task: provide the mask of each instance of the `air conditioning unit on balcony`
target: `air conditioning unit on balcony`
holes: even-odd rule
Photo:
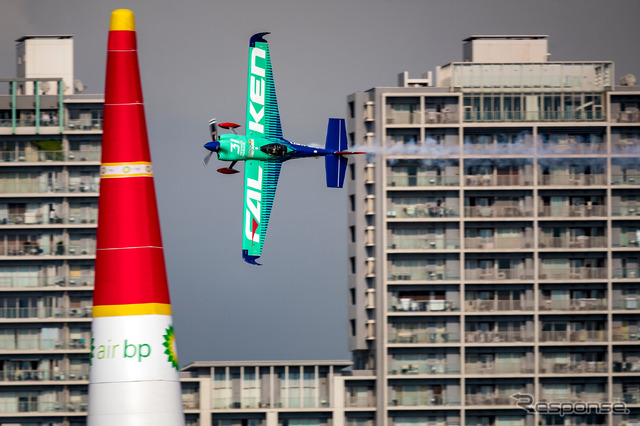
[[[497,275],[497,279],[503,280],[507,278],[506,273],[504,272],[498,272]]]

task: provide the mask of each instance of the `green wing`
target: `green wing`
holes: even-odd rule
[[[277,185],[282,163],[256,160],[245,160],[244,183],[243,237],[243,259],[249,263],[258,264],[256,260],[261,254],[275,195]]]
[[[248,74],[247,106],[246,121],[247,136],[253,135],[276,139],[282,139],[282,132],[271,63],[268,41],[263,40],[263,36],[270,33],[259,33],[252,36],[250,40]]]

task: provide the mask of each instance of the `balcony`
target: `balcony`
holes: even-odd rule
[[[616,204],[612,205],[612,216],[640,216],[640,205],[638,205],[634,204]]]
[[[504,186],[529,186],[533,184],[532,176],[523,172],[518,173],[501,175],[487,174],[465,174],[465,178],[466,186],[471,187],[481,187]]]
[[[405,174],[395,174],[389,173],[387,177],[387,186],[392,187],[415,187],[438,186],[458,186],[460,181],[460,177],[455,175],[449,176],[409,176]]]
[[[601,374],[609,372],[606,361],[574,361],[570,360],[567,362],[558,362],[551,359],[542,359],[539,372],[542,374],[566,374],[570,375],[577,374]],[[604,354],[602,354],[602,358],[604,358]]]
[[[611,185],[640,185],[640,173],[636,173],[616,174],[612,173],[611,180]]]
[[[539,279],[544,280],[574,280],[597,279],[607,279],[607,267],[585,267],[563,268],[554,268],[549,265],[545,265],[544,262],[541,266]]]
[[[574,236],[564,235],[566,236],[555,237],[548,235],[544,228],[541,228],[542,234],[539,241],[539,248],[544,249],[550,249],[554,248],[559,249],[578,249],[605,248],[607,245],[607,240],[606,236],[588,236],[584,235]],[[596,228],[603,232],[604,232],[604,228]]]
[[[464,215],[468,218],[510,218],[529,217],[533,216],[533,207],[523,207],[518,203],[511,206],[504,205],[500,206],[464,206]]]
[[[466,280],[479,281],[511,280],[533,280],[533,271],[528,269],[520,268],[503,268],[489,269],[467,268],[465,271],[465,276]]]
[[[74,350],[84,350],[89,349],[90,343],[88,338],[74,339],[51,339],[29,338],[19,338],[15,340],[8,340],[0,341],[0,352],[8,352],[15,351],[19,352],[38,351],[63,350],[67,349]]]
[[[0,288],[27,288],[50,287],[92,287],[94,283],[94,279],[93,275],[89,276],[83,276],[73,277],[65,276],[43,277],[31,277],[1,276],[5,274],[0,274]]]
[[[480,375],[509,374],[534,374],[534,369],[525,362],[524,359],[518,361],[502,362],[467,362],[465,365],[465,373],[468,374]]]
[[[457,386],[453,385],[453,380],[445,380],[437,384],[430,384],[431,381],[424,381],[418,380],[413,384],[409,385],[395,384],[391,384],[388,390],[390,407],[422,407],[439,406],[460,405],[460,400]]]
[[[545,297],[541,299],[539,309],[543,311],[551,311],[555,310],[564,311],[588,311],[607,310],[607,300],[603,298],[590,298],[568,299],[554,299]]]
[[[393,344],[422,344],[445,343],[456,343],[460,342],[460,332],[440,332],[438,331],[430,332],[426,330],[396,330],[388,332],[388,343]]]
[[[513,236],[509,237],[469,237],[465,238],[465,249],[472,249],[507,250],[516,249],[524,249],[531,248],[533,244],[533,240],[527,237],[523,234]],[[499,234],[499,228],[496,228],[493,233],[495,234]]]
[[[410,363],[405,361],[398,361],[390,360],[388,367],[388,374],[393,375],[428,375],[451,374],[460,374],[460,367],[459,363],[448,362],[436,362],[414,361]]]
[[[56,371],[52,370],[26,370],[4,371],[0,371],[0,381],[2,382],[45,381],[87,381],[89,377],[89,367],[79,370],[60,370]]]
[[[31,213],[10,213],[5,216],[7,217],[0,217],[0,225],[41,225],[46,224],[51,225],[66,224],[70,224],[74,225],[79,224],[97,224],[97,208],[87,213],[74,213],[63,215],[57,215],[53,218],[48,215],[41,212]]]
[[[524,299],[512,299],[490,300],[480,300],[474,299],[472,300],[465,300],[465,310],[469,312],[487,312],[510,311],[528,311],[533,309],[532,301]]]
[[[50,184],[42,183],[36,180],[22,182],[18,182],[7,179],[3,180],[3,176],[0,176],[0,194],[48,194],[71,193],[85,194],[95,196],[99,193],[99,179],[84,183],[62,183]]]
[[[612,279],[637,279],[640,275],[640,268],[636,267],[627,267],[623,268],[612,268]]]
[[[0,401],[0,413],[10,414],[13,413],[47,413],[70,412],[87,412],[87,403],[75,403],[53,402],[23,401],[18,401],[17,399],[14,401]]]
[[[544,174],[539,175],[539,185],[546,186],[591,186],[606,185],[606,174],[579,174],[557,173],[552,175]]]
[[[73,118],[65,121],[65,130],[70,132],[77,131],[102,131],[103,121],[104,120],[96,118]]]
[[[547,324],[543,323],[543,329],[540,335],[540,342],[576,342],[580,343],[593,342],[606,342],[607,338],[607,333],[604,327],[604,322],[595,324],[592,328],[597,327],[601,329],[595,330],[590,330],[584,329],[586,325],[582,324],[575,326],[572,322],[570,327],[563,326],[569,329],[563,329],[549,330]],[[577,331],[576,328],[583,328]]]
[[[37,242],[33,242],[29,244],[23,244],[19,245],[15,244],[0,243],[0,256],[23,256],[27,257],[40,256],[95,256],[96,252],[95,240],[91,243],[81,244],[48,246],[41,245]]]
[[[388,248],[394,250],[422,250],[445,249],[459,249],[460,245],[459,238],[436,238],[433,234],[430,238],[426,232],[424,235],[400,236],[395,236],[393,233],[388,239]]]
[[[76,318],[91,318],[92,314],[92,306],[85,306],[87,307],[65,308],[38,307],[28,308],[0,308],[0,319],[6,320],[43,319]]]
[[[541,391],[541,398],[540,402],[549,402],[562,403],[567,402],[594,403],[608,402],[608,397],[606,392],[589,392],[569,393],[564,396],[559,396],[554,390],[550,391],[543,388]],[[585,424],[583,423],[571,423],[574,424]]]
[[[467,331],[465,335],[467,343],[508,343],[533,342],[533,333],[515,330],[509,330],[507,331]],[[473,323],[467,323],[467,325],[471,325]]]
[[[101,150],[55,150],[51,151],[41,150],[32,150],[30,151],[5,151],[0,153],[0,164],[5,163],[39,163],[62,162],[101,162]]]
[[[391,297],[389,301],[389,312],[446,312],[459,311],[456,301],[451,300],[435,299],[429,300],[412,298],[410,297],[403,297],[399,298]]]
[[[597,217],[606,216],[606,206],[602,205],[579,205],[557,206],[544,205],[539,209],[538,214],[541,217]]]

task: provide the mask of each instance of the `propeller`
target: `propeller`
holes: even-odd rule
[[[209,126],[212,140],[204,145],[204,146],[209,152],[203,160],[203,166],[207,166],[210,160],[213,153],[218,151],[220,146],[220,142],[218,142],[217,130],[216,119],[214,118],[209,121]]]

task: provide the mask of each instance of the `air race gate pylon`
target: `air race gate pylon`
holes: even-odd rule
[[[112,13],[108,40],[99,208],[91,348],[88,420],[89,426],[184,426],[184,419],[169,295],[145,119],[137,53],[134,15],[130,10],[119,9]]]

